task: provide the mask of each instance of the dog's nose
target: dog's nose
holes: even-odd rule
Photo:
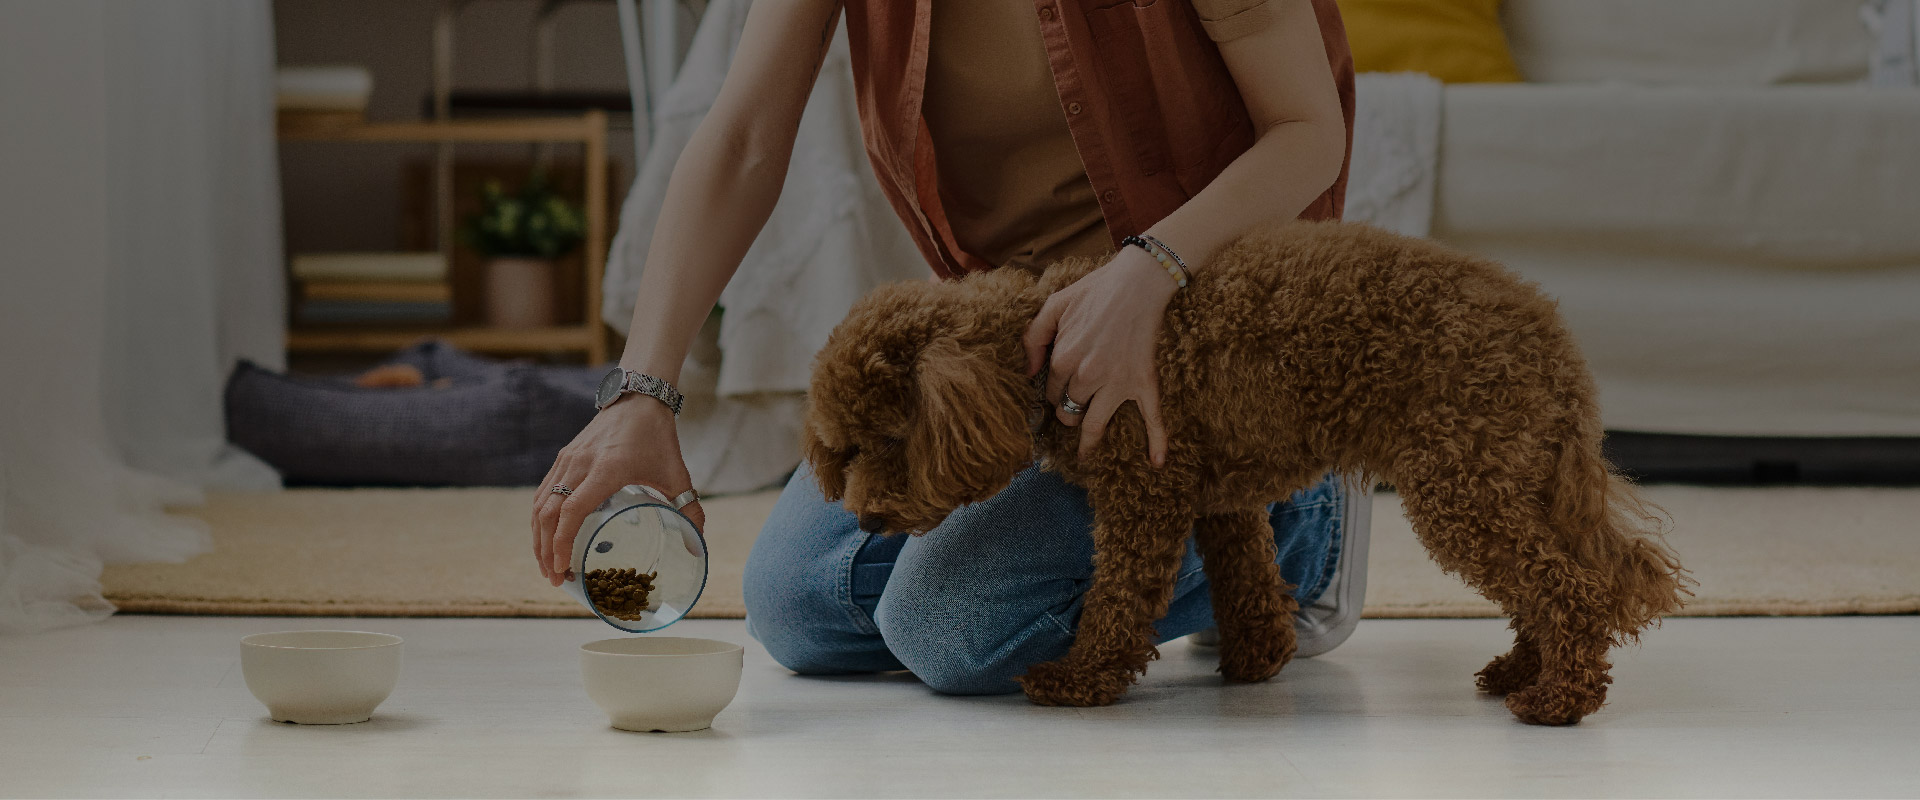
[[[884,519],[875,515],[860,515],[859,520],[859,525],[862,531],[873,534],[877,534],[884,533],[886,529],[886,524]]]

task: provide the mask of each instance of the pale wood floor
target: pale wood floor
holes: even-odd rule
[[[575,648],[612,631],[585,620],[303,619],[120,616],[100,626],[0,640],[0,795],[13,796],[1196,796],[1917,796],[1920,783],[1920,617],[1676,619],[1618,658],[1613,703],[1577,728],[1547,729],[1518,725],[1496,701],[1473,694],[1469,675],[1507,643],[1500,622],[1485,620],[1366,620],[1349,643],[1322,658],[1295,662],[1276,683],[1222,688],[1204,653],[1176,642],[1126,703],[1101,710],[1042,709],[1015,698],[951,698],[932,695],[907,675],[814,680],[792,676],[751,646],[740,697],[708,733],[627,734],[610,729],[581,691]],[[369,724],[310,728],[271,723],[243,686],[236,642],[243,633],[320,626],[380,630],[406,637],[406,666],[399,689]],[[676,625],[670,633],[747,641],[740,622],[700,622]]]

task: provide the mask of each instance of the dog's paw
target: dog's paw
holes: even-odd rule
[[[1538,679],[1540,668],[1537,656],[1530,653],[1511,652],[1495,658],[1476,675],[1476,685],[1482,691],[1495,696],[1505,696],[1532,686]]]
[[[1131,674],[1109,670],[1087,669],[1065,661],[1038,663],[1016,680],[1023,688],[1028,699],[1038,705],[1084,707],[1111,705],[1121,696],[1132,682]]]
[[[1227,680],[1250,683],[1264,681],[1278,674],[1293,656],[1296,648],[1295,634],[1289,621],[1285,626],[1269,631],[1251,632],[1247,631],[1231,632],[1223,631],[1220,646],[1220,671]]]
[[[1523,722],[1541,725],[1570,725],[1578,722],[1585,716],[1599,709],[1605,703],[1606,691],[1604,686],[1589,688],[1570,683],[1539,683],[1506,696],[1505,704],[1513,714]]]

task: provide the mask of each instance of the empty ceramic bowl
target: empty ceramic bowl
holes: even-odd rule
[[[242,639],[242,671],[250,692],[267,707],[273,720],[303,724],[347,724],[367,721],[377,706],[387,698],[397,683],[401,662],[401,637],[381,633],[315,630],[253,634]]]
[[[583,674],[588,695],[607,715],[616,729],[644,732],[674,732],[699,730],[711,727],[714,717],[730,703],[737,691],[743,667],[743,646],[707,639],[668,637],[643,637],[600,640],[581,646]]]

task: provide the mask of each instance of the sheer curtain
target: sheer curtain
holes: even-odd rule
[[[164,505],[197,503],[202,486],[272,487],[278,479],[263,465],[225,445],[220,403],[221,381],[236,355],[278,364],[283,293],[273,129],[271,12],[268,3],[213,0],[6,0],[0,11],[0,244],[0,633],[28,632],[93,620],[111,612],[96,583],[104,563],[182,559],[207,548],[207,535],[196,522],[160,513]]]

